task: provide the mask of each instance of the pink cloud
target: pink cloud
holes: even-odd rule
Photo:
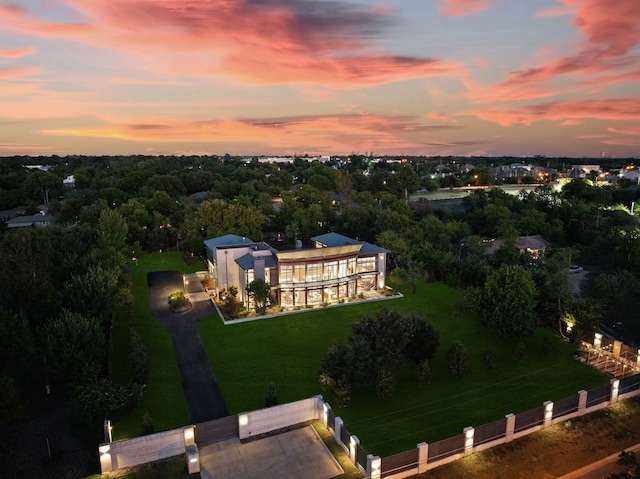
[[[439,0],[439,4],[438,9],[441,15],[448,16],[461,16],[472,15],[488,9],[492,6],[492,0]]]
[[[572,126],[580,124],[580,122],[575,120],[566,120],[562,122],[561,121],[560,126]]]
[[[575,139],[598,139],[603,138],[606,136],[604,135],[597,134],[593,134],[591,135],[583,135],[572,137]]]
[[[35,50],[30,47],[26,47],[22,48],[0,48],[0,57],[4,58],[8,58],[15,59],[19,58],[33,54]]]
[[[625,129],[612,128],[614,127],[606,129],[613,133],[621,134],[626,135],[640,135],[640,127]]]
[[[163,73],[186,75],[240,77],[249,82],[270,84],[291,83],[327,84],[337,88],[347,88],[442,75],[459,75],[464,72],[458,65],[430,58],[393,56],[380,53],[372,41],[393,22],[387,9],[361,7],[341,0],[311,3],[304,0],[280,0],[276,2],[231,2],[227,0],[165,0],[161,2],[150,0],[115,1],[111,0],[65,0],[89,21],[78,24],[42,22],[24,10],[20,10],[21,21],[5,23],[5,28],[42,37],[70,39],[101,47],[108,47],[128,52],[148,60],[146,64]]]
[[[640,98],[633,98],[629,99],[589,100],[580,101],[560,102],[526,106],[508,110],[500,110],[496,109],[469,111],[459,114],[473,116],[505,126],[516,124],[530,125],[537,121],[546,120],[584,119],[588,118],[608,120],[637,120],[640,115]]]
[[[541,18],[549,18],[574,14],[575,10],[566,6],[555,6],[539,10],[535,12],[535,16]]]
[[[449,116],[447,114],[440,112],[441,113],[437,113],[433,112],[435,113],[430,113],[426,115],[426,118],[430,119],[439,120],[449,120]]]

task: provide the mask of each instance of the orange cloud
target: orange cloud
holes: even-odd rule
[[[627,139],[624,138],[620,139],[615,139],[603,140],[602,143],[613,145],[630,146],[640,146],[640,140],[632,139]]]
[[[448,16],[461,16],[472,15],[488,9],[492,6],[492,0],[439,0],[439,4],[438,9],[441,15]]]
[[[32,67],[17,67],[15,68],[10,68],[0,69],[0,79],[10,79],[23,77],[35,75],[41,73],[42,70],[40,68]]]
[[[34,49],[30,47],[26,47],[22,48],[0,48],[0,57],[4,58],[8,58],[15,59],[30,55],[34,53]]]
[[[549,103],[540,105],[524,106],[515,109],[505,110],[496,110],[498,109],[469,111],[458,114],[473,116],[505,126],[516,124],[530,125],[537,121],[548,120],[585,119],[587,118],[609,120],[637,120],[640,112],[640,98],[626,99],[591,100]]]
[[[635,128],[623,129],[614,128],[612,127],[613,128],[608,128],[608,131],[619,134],[628,135],[640,135],[640,127]]]

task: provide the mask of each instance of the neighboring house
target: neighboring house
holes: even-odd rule
[[[515,246],[519,251],[521,253],[527,252],[535,259],[542,257],[546,248],[551,244],[540,235],[531,235],[529,236],[521,236],[516,238],[515,242]],[[503,246],[503,242],[500,240],[492,240],[485,250],[485,255],[493,255]]]
[[[311,238],[315,243],[315,248],[302,248],[300,242],[295,250],[279,251],[264,242],[254,242],[249,239],[231,234],[205,241],[208,269],[214,280],[214,290],[216,294],[233,285],[238,288],[238,299],[247,307],[249,302],[245,288],[255,279],[262,279],[269,284],[279,306],[285,308],[308,307],[341,302],[365,292],[385,289],[387,250],[369,243],[352,239],[336,233],[330,233]]]
[[[55,217],[42,211],[40,213],[30,216],[20,216],[12,218],[5,222],[8,228],[27,227],[44,227],[53,222]]]

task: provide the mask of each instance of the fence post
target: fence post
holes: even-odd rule
[[[187,464],[188,474],[192,474],[200,472],[200,468],[199,453],[197,445],[194,442],[194,444],[186,446],[186,458]]]
[[[250,434],[249,427],[249,417],[247,413],[240,413],[238,415],[239,435],[239,439],[243,439],[247,438]]]
[[[183,427],[184,446],[187,447],[195,444],[195,427],[196,426],[192,425],[191,426],[187,426]]]
[[[329,429],[329,412],[331,409],[331,405],[323,401],[322,406],[322,421],[326,428]]]
[[[417,445],[419,458],[418,459],[418,474],[421,474],[427,472],[428,456],[428,445],[425,441]]]
[[[603,335],[600,333],[595,333],[594,338],[594,347],[597,348],[601,348]]]
[[[368,478],[375,479],[381,479],[381,458],[378,456],[374,456],[371,454],[367,454],[367,464],[366,473]]]
[[[475,431],[472,426],[468,426],[463,429],[464,437],[464,455],[465,457],[471,454],[473,449],[474,441],[474,435]]]
[[[343,421],[340,417],[336,417],[335,420],[334,436],[338,443],[343,445],[344,447],[348,447],[348,445],[342,443],[341,436],[341,432],[343,425]]]
[[[350,436],[349,447],[349,456],[353,463],[357,465],[357,447],[360,443],[360,441],[356,435],[352,435]]]
[[[619,383],[620,383],[619,379],[615,378],[614,378],[610,380],[611,389],[610,398],[610,405],[614,404],[618,401],[619,391]]]
[[[111,445],[109,444],[103,444],[99,446],[100,461],[101,471],[103,473],[107,472],[112,471],[112,458],[110,453]]]
[[[511,413],[505,415],[506,422],[505,435],[505,442],[507,443],[512,441],[513,439],[514,432],[515,428],[515,415]]]
[[[319,394],[314,396],[313,396],[315,400],[314,407],[314,419],[322,419],[322,417],[324,410],[324,405],[323,396]]]
[[[586,411],[587,397],[588,392],[584,390],[581,390],[577,393],[579,394],[578,409],[579,416],[583,416],[584,415]]]
[[[553,417],[553,411],[554,403],[551,401],[546,401],[543,403],[544,409],[543,428],[545,428],[551,425]]]

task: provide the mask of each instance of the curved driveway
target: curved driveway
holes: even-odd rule
[[[214,312],[214,308],[199,281],[188,281],[188,291],[192,298],[192,308],[182,312],[174,312],[169,308],[168,299],[171,293],[184,287],[182,275],[175,271],[150,272],[147,277],[149,292],[149,302],[151,311],[171,336],[182,385],[191,421],[194,424],[230,415],[208,360],[197,329],[198,321]]]

